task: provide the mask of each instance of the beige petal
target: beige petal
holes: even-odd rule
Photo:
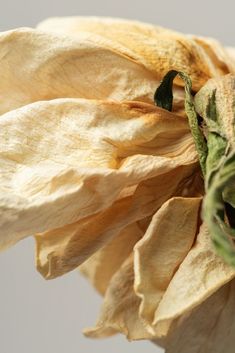
[[[189,198],[175,197],[165,202],[159,210],[154,216],[143,238],[136,244],[134,253],[135,255],[135,290],[137,294],[141,299],[140,311],[140,315],[147,324],[151,326],[152,322],[154,318],[154,314],[176,270],[187,254],[192,246],[195,236],[197,233],[199,210],[201,198]]]
[[[191,177],[192,173],[197,173],[197,167],[191,165],[177,168],[169,172],[154,178],[149,179],[139,184],[135,191],[132,195],[120,199],[104,211],[67,226],[36,235],[37,249],[36,247],[37,264],[37,268],[42,275],[46,278],[54,278],[74,269],[86,260],[106,243],[118,235],[125,227],[154,213],[166,200],[174,195],[178,195],[185,191],[185,185]]]
[[[42,30],[54,33],[65,34],[76,38],[82,32],[86,32],[100,36],[105,39],[109,39],[114,43],[119,45],[118,50],[125,54],[127,49],[131,58],[151,71],[157,78],[161,79],[169,70],[173,69],[186,72],[191,76],[193,84],[194,90],[198,90],[209,78],[222,74],[228,73],[230,69],[227,64],[227,59],[226,52],[224,52],[224,61],[223,65],[217,65],[219,59],[215,59],[218,53],[224,51],[217,42],[215,52],[212,47],[209,50],[199,43],[195,41],[192,37],[158,27],[134,21],[130,21],[117,19],[92,17],[64,17],[60,18],[50,18],[42,22],[38,27]],[[182,81],[177,79],[176,81],[179,85],[183,85]]]
[[[143,235],[142,231],[136,222],[130,225],[125,228],[113,239],[106,245],[92,256],[79,267],[79,270],[86,276],[87,276],[95,288],[104,296],[110,280],[116,271],[120,268],[122,264],[131,253],[135,244]]]
[[[221,288],[204,302],[187,315],[184,315],[172,325],[171,331],[166,340],[166,353],[224,353],[234,353],[234,341],[235,319],[235,303],[234,299],[235,293],[235,281],[233,280]]]
[[[171,325],[173,320],[178,318],[182,315],[188,313],[197,306],[201,304],[221,287],[225,284],[233,279],[235,275],[235,270],[224,262],[217,254],[215,254],[211,240],[205,225],[203,224],[200,229],[200,232],[197,240],[194,246],[180,266],[178,270],[168,286],[167,290],[162,299],[155,314],[155,321],[154,323],[157,336],[166,335]]]
[[[81,33],[75,38],[44,33],[38,30],[28,29],[19,29],[0,33],[0,56],[1,60],[0,73],[0,114],[36,101],[63,98],[109,99],[120,100],[135,100],[153,103],[153,94],[160,81],[151,72],[130,58],[128,50],[124,53],[109,41],[95,34]]]
[[[234,64],[235,66],[235,48],[233,47],[226,47],[226,49],[230,57]]]
[[[198,158],[185,119],[148,104],[133,102],[120,103],[75,99],[60,99],[35,103],[3,115],[0,120],[0,211],[0,247],[4,248],[27,235],[60,227],[88,217],[105,209],[118,199],[120,193],[127,187],[138,184],[142,181],[168,172],[181,165],[193,165]],[[168,147],[172,138],[175,143]]]
[[[216,40],[212,38],[205,37],[191,36],[192,40],[193,38],[197,44],[200,45],[211,59],[213,63],[221,73],[221,74],[225,74],[229,72],[235,72],[235,62],[231,58],[226,47],[225,48]]]
[[[147,331],[138,315],[138,311],[140,300],[136,295],[133,289],[134,274],[133,267],[133,259],[131,255],[125,262],[120,269],[112,278],[109,286],[105,295],[104,301],[96,327],[84,330],[85,335],[94,338],[99,338],[106,337],[119,332],[125,334],[129,340],[144,339],[154,338]]]

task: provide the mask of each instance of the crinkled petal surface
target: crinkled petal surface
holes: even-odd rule
[[[235,66],[235,48],[233,47],[226,47],[226,49],[230,57],[234,63]]]
[[[99,338],[106,337],[119,332],[125,334],[129,340],[140,339],[150,339],[154,337],[146,330],[142,321],[138,315],[138,311],[140,300],[136,295],[133,288],[134,281],[133,256],[130,256],[112,278],[109,286],[105,295],[104,301],[96,327],[85,330],[86,337]]]
[[[120,193],[126,188],[138,184],[143,181],[166,173],[182,165],[195,165],[197,158],[192,139],[185,119],[148,104],[137,102],[120,103],[79,99],[60,99],[35,103],[2,115],[0,121],[0,136],[1,140],[0,151],[0,211],[0,244],[3,248],[28,235],[64,226],[86,218],[98,213],[112,205],[114,201],[120,199]]]
[[[153,92],[160,81],[149,70],[129,57],[128,50],[124,54],[112,42],[97,35],[81,32],[74,38],[66,36],[47,33],[27,28],[23,28],[0,33],[0,56],[1,60],[0,73],[1,78],[0,87],[0,114],[36,101],[64,98],[110,99],[119,100],[133,100],[153,102]]]
[[[36,255],[37,267],[40,273],[46,278],[54,278],[74,269],[86,260],[98,250],[121,233],[128,225],[141,220],[151,215],[170,197],[183,193],[192,174],[197,173],[197,165],[188,165],[179,167],[153,178],[148,179],[140,183],[133,194],[120,198],[105,210],[72,224],[40,234],[36,234]],[[124,189],[124,195],[126,194]]]
[[[166,353],[224,353],[234,353],[234,341],[235,319],[235,303],[234,299],[235,291],[235,281],[233,280],[221,288],[204,302],[189,313],[190,314],[184,315],[173,324],[171,331],[165,342],[166,349]]]
[[[100,35],[103,39],[108,39],[117,45],[119,50],[124,54],[128,50],[129,55],[132,59],[145,67],[160,80],[169,70],[173,69],[186,72],[191,76],[193,86],[196,91],[210,78],[219,75],[228,73],[233,69],[230,65],[230,60],[225,50],[217,43],[215,51],[212,46],[208,49],[209,45],[204,45],[203,39],[199,42],[195,41],[195,38],[172,31],[135,21],[130,21],[118,19],[91,17],[65,17],[61,18],[50,18],[39,24],[38,28],[48,32],[64,34],[76,37],[82,32],[87,32],[93,35]],[[177,83],[182,86],[182,81],[178,79]]]
[[[120,268],[122,264],[131,253],[136,242],[143,236],[143,232],[139,226],[137,221],[125,228],[115,237],[106,245],[92,256],[79,267],[79,269],[84,275],[88,277],[93,285],[100,293],[104,295],[109,284],[110,280],[116,271]]]
[[[195,244],[186,257],[175,274],[168,287],[155,313],[155,319],[154,323],[156,335],[164,336],[168,333],[173,321],[183,315],[191,312],[191,310],[201,304],[221,287],[225,284],[233,279],[235,275],[235,270],[224,262],[214,251],[210,236],[206,227],[205,224],[202,224],[199,235]]]
[[[175,197],[164,203],[154,216],[143,238],[135,245],[135,290],[142,300],[140,307],[140,314],[144,321],[151,327],[155,312],[174,274],[192,246],[198,229],[198,220],[201,198],[189,198]]]

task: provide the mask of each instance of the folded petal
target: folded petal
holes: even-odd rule
[[[133,289],[134,274],[133,265],[133,258],[131,255],[125,262],[120,269],[112,278],[109,286],[105,295],[104,301],[98,321],[94,328],[86,329],[84,332],[86,336],[94,338],[100,338],[109,336],[116,333],[122,333],[126,335],[129,340],[140,339],[150,339],[154,337],[146,330],[142,321],[138,315],[138,311],[140,300],[136,295]]]
[[[155,313],[155,320],[154,322],[156,334],[160,336],[166,336],[174,320],[185,314],[190,314],[191,310],[200,305],[221,287],[225,284],[233,279],[235,275],[235,270],[224,262],[214,251],[210,236],[206,227],[205,224],[202,224],[198,238],[194,246],[180,266],[170,283]]]
[[[220,55],[223,51],[222,47],[217,43],[215,51],[211,46],[210,50],[199,42],[195,41],[193,36],[188,36],[172,31],[135,21],[131,21],[107,18],[89,17],[65,17],[60,18],[50,18],[39,24],[38,28],[49,32],[69,35],[76,38],[82,32],[87,32],[93,35],[98,35],[105,39],[109,39],[115,46],[119,45],[118,49],[124,54],[128,50],[131,58],[148,69],[159,79],[160,79],[171,69],[188,73],[191,77],[193,83],[193,87],[196,91],[211,77],[228,73],[232,68],[228,65],[229,59],[225,51]],[[223,57],[223,65],[217,65],[219,60]],[[177,84],[183,86],[182,82],[178,79]],[[216,58],[219,52],[219,59]]]
[[[233,62],[235,66],[235,48],[233,47],[226,47],[226,52],[227,50],[228,54]]]
[[[111,279],[115,272],[120,268],[122,264],[126,259],[132,253],[135,243],[143,236],[143,232],[137,222],[130,225],[125,228],[115,237],[80,266],[79,265],[79,270],[86,276],[87,276],[95,288],[103,295],[104,295]]]
[[[204,302],[193,310],[188,314],[175,321],[172,327],[169,335],[166,339],[164,343],[167,353],[220,353],[224,352],[229,353],[234,353],[234,341],[235,319],[235,303],[234,299],[235,291],[235,281],[233,280],[221,288]]]
[[[190,165],[195,163],[197,158],[186,120],[144,103],[129,102],[123,104],[79,99],[61,99],[35,103],[3,115],[0,120],[0,211],[0,248],[5,247],[27,235],[60,227],[104,210],[116,200],[121,191],[146,179],[161,175],[181,165]],[[176,141],[170,148],[168,137]]]
[[[72,224],[36,235],[36,258],[38,271],[47,279],[56,277],[74,269],[86,260],[93,254],[121,232],[124,228],[133,223],[153,214],[161,205],[165,201],[172,196],[185,192],[188,188],[187,183],[193,173],[197,174],[197,169],[191,165],[176,168],[169,172],[147,180],[140,183],[133,194],[128,196],[122,197],[105,210]]]
[[[216,39],[207,37],[203,37],[193,36],[189,36],[199,45],[200,45],[211,59],[213,63],[217,68],[217,70],[220,70],[221,74],[226,74],[226,72],[235,72],[235,63],[231,56],[226,47],[224,48]]]
[[[175,197],[165,202],[153,217],[151,222],[143,238],[136,244],[134,252],[135,256],[135,290],[137,294],[141,299],[140,311],[140,315],[147,324],[151,327],[155,312],[174,274],[192,246],[198,227],[199,210],[201,201],[201,198],[189,198]]]
[[[154,90],[160,81],[150,71],[129,57],[128,50],[124,53],[107,40],[95,34],[81,33],[74,39],[67,36],[55,35],[31,29],[24,28],[0,33],[0,56],[1,60],[0,73],[1,78],[0,85],[0,114],[36,101],[63,98],[109,99],[120,100],[137,100],[152,103]]]
[[[121,104],[77,99],[63,99],[52,101],[35,103],[4,115],[0,121],[1,147],[0,153],[1,161],[0,187],[2,191],[0,200],[1,210],[0,224],[2,248],[30,234],[41,232],[81,220],[88,225],[86,218],[98,213],[107,208],[116,200],[124,189],[147,179],[162,175],[182,165],[192,166],[192,174],[197,158],[186,120],[147,104],[133,102]],[[137,214],[131,216],[122,227],[136,220]],[[68,242],[57,235],[58,241]],[[153,207],[148,209],[148,215],[154,211]],[[172,184],[173,190],[177,184]]]

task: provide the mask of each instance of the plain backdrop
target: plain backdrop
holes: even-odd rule
[[[85,279],[76,272],[71,273],[61,278],[51,281],[44,281],[34,268],[34,248],[33,239],[26,239],[8,251],[0,254],[0,276],[1,280],[0,303],[0,353],[127,353],[157,353],[164,352],[149,342],[136,342],[130,343],[121,335],[105,340],[96,341],[84,338],[81,332],[83,328],[94,324],[102,300]],[[85,15],[102,16],[111,16],[142,20],[188,33],[215,37],[227,45],[235,45],[234,13],[235,9],[234,1],[226,0],[221,1],[199,0],[195,1],[185,0],[139,0],[121,0],[117,1],[105,0],[68,0],[64,1],[54,0],[41,0],[37,1],[29,0],[0,0],[0,31],[22,26],[33,26],[45,18],[51,16]]]

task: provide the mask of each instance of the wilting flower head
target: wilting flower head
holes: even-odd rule
[[[234,111],[235,63],[233,50],[224,48],[215,40],[183,35],[151,25],[117,19],[76,17],[45,20],[35,29],[24,28],[0,33],[0,244],[3,249],[34,233],[36,244],[36,262],[38,271],[47,279],[60,276],[78,267],[104,296],[104,303],[96,327],[86,330],[86,336],[103,337],[122,332],[130,339],[151,339],[166,347],[167,353],[230,353],[234,351],[235,277],[233,244],[229,233],[233,222],[235,201],[231,191],[234,186]],[[186,110],[183,77],[176,77],[173,88],[174,104],[172,109],[164,109],[164,103],[156,107],[153,95],[163,77],[171,70],[182,73],[191,79],[194,99],[186,91]],[[190,111],[201,116],[203,123],[197,126],[197,120],[190,120]],[[200,156],[200,143],[206,145],[205,156]],[[165,85],[163,99],[170,91]],[[197,140],[195,129],[202,136]]]

